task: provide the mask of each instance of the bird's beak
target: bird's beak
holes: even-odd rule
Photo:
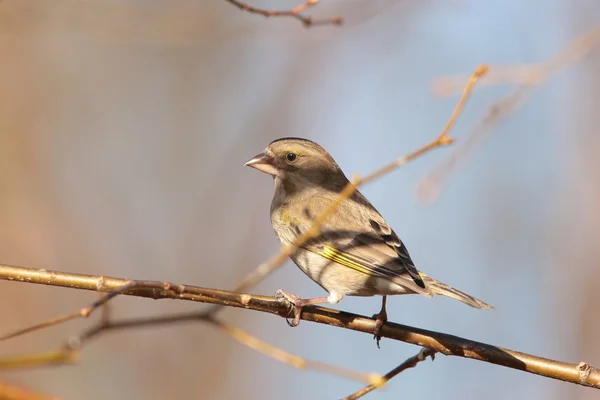
[[[278,176],[278,171],[275,165],[275,158],[264,152],[257,155],[250,160],[245,163],[245,166],[248,166],[273,176]]]

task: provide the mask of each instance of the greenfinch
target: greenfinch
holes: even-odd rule
[[[447,296],[479,309],[489,309],[494,307],[476,298],[436,280],[417,270],[404,244],[376,209],[358,190],[344,202],[322,223],[318,236],[301,245],[289,258],[310,278],[328,292],[328,297],[304,299],[280,289],[276,294],[293,304],[294,316],[290,326],[298,326],[303,306],[325,303],[336,304],[345,296],[383,296],[381,310],[376,316],[374,334],[379,346],[381,328],[387,319],[386,308],[386,296],[403,294],[440,295]],[[292,137],[275,140],[262,152],[244,164],[273,176],[275,189],[270,209],[271,223],[276,235],[283,245],[290,245],[300,235],[311,227],[315,218],[325,210],[339,195],[349,181],[332,156],[321,146],[310,140]]]

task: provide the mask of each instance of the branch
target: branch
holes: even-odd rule
[[[227,2],[237,7],[241,10],[249,12],[249,13],[261,15],[265,17],[289,17],[297,19],[307,28],[316,25],[341,25],[343,21],[341,17],[337,16],[320,20],[314,20],[309,16],[305,16],[301,14],[305,10],[318,4],[320,0],[308,0],[289,10],[268,10],[252,6],[244,2],[236,0],[224,0]]]
[[[381,328],[381,336],[391,339],[421,346],[442,354],[467,358],[486,362],[584,386],[600,389],[600,371],[586,363],[572,364],[547,359],[451,335],[388,322]],[[287,303],[280,299],[172,283],[155,281],[133,281],[135,285],[126,290],[122,294],[157,299],[165,298],[201,302],[246,309],[274,314],[284,318],[289,317],[290,310]],[[132,281],[118,278],[75,274],[3,265],[0,268],[0,279],[104,292],[118,291],[126,285],[131,285]],[[301,316],[303,320],[324,324],[365,333],[374,334],[375,320],[359,315],[322,307],[312,307],[305,308]]]
[[[420,352],[414,356],[411,357],[385,375],[379,383],[371,384],[342,399],[343,400],[355,400],[382,386],[384,384],[405,370],[415,367],[418,363],[427,359],[427,357],[431,357],[432,361],[434,360],[436,352],[434,350],[422,348]]]

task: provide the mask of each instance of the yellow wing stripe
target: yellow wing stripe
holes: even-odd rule
[[[402,286],[408,287],[418,293],[421,293],[430,297],[432,294],[429,288],[424,289],[414,283],[410,276],[405,275],[403,271],[394,271],[380,265],[375,265],[371,266],[369,260],[362,260],[358,257],[327,245],[316,253],[331,261],[350,268],[356,271],[367,275],[371,277],[377,277],[389,280]],[[429,278],[425,273],[418,272],[422,279]]]
[[[325,258],[329,260],[348,267],[362,273],[369,275],[373,275],[368,269],[362,266],[344,255],[344,253],[336,249],[329,246],[325,246],[318,254]]]
[[[281,211],[280,217],[282,221],[285,225],[289,225],[293,224],[297,225],[301,225],[301,221],[297,218],[293,216],[288,212],[284,209],[285,210]]]

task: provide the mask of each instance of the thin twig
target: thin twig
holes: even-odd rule
[[[72,313],[70,313],[60,317],[51,319],[4,335],[0,336],[0,341],[23,335],[35,331],[57,325],[74,319],[83,318],[87,318],[94,311],[116,296],[126,291],[131,289],[135,286],[135,282],[127,282],[126,284],[112,292],[103,295],[89,306]],[[100,280],[99,284],[102,284]]]
[[[536,86],[541,84],[561,70],[583,59],[600,46],[600,24],[573,40],[566,46],[545,62],[519,65],[497,66],[490,66],[490,72],[481,81],[479,86],[516,84],[526,86]],[[435,79],[433,86],[434,93],[439,96],[446,96],[453,95],[461,91],[469,77],[467,74],[457,76],[443,77]]]
[[[485,117],[470,129],[461,145],[457,148],[443,161],[427,174],[417,186],[417,194],[420,200],[426,203],[432,203],[438,199],[441,194],[445,184],[453,174],[457,172],[467,161],[477,147],[482,144],[484,140],[495,126],[505,117],[514,111],[525,102],[526,98],[532,93],[533,87],[522,86],[496,102],[489,109]]]
[[[383,378],[380,374],[372,373],[367,374],[361,373],[341,367],[317,361],[307,359],[294,355],[267,343],[251,335],[240,329],[224,323],[210,316],[206,316],[204,320],[230,336],[240,343],[285,364],[291,365],[295,368],[304,370],[308,369],[343,377],[347,379],[375,384]]]
[[[421,346],[443,354],[467,358],[487,362],[551,378],[600,389],[600,371],[585,362],[570,364],[539,357],[451,335],[393,323],[388,321],[381,329],[380,336]],[[289,317],[290,310],[287,302],[277,298],[237,293],[228,291],[155,281],[134,281],[137,285],[122,294],[157,299],[167,298],[215,304],[275,314],[285,318]],[[94,276],[0,265],[0,279],[105,292],[115,291],[132,281],[118,278]],[[376,321],[372,318],[323,307],[307,306],[300,317],[304,320],[370,334],[374,331]],[[103,285],[96,284],[102,279]]]
[[[486,65],[481,65],[476,68],[464,88],[462,95],[454,109],[452,114],[447,123],[438,136],[431,142],[414,151],[387,164],[361,179],[357,174],[335,200],[319,215],[313,221],[311,227],[290,244],[282,247],[281,251],[267,262],[262,264],[242,281],[235,289],[236,292],[244,292],[255,285],[282,265],[286,259],[307,241],[319,235],[320,227],[339,206],[347,199],[351,197],[358,188],[375,180],[387,174],[434,149],[450,145],[455,141],[448,135],[461,113],[468,99],[479,79],[486,74],[488,69]],[[210,312],[215,312],[219,308],[215,307]]]
[[[290,17],[299,20],[305,27],[309,27],[317,25],[341,25],[343,22],[342,18],[338,16],[324,19],[314,20],[310,16],[306,16],[302,14],[305,10],[318,4],[320,0],[308,0],[289,10],[268,10],[252,6],[244,2],[236,0],[224,0],[227,2],[237,7],[242,10],[253,14],[257,14],[266,17]]]
[[[18,368],[25,368],[52,365],[62,365],[74,363],[77,359],[77,352],[66,349],[59,349],[59,350],[29,355],[23,355],[4,357],[0,358],[0,370],[12,370]]]
[[[152,326],[186,322],[204,322],[226,334],[244,346],[259,352],[269,357],[298,369],[309,370],[326,373],[361,382],[375,384],[384,378],[378,373],[361,373],[341,367],[317,361],[302,358],[271,345],[234,326],[227,324],[204,312],[193,312],[180,314],[143,318],[137,318],[112,321],[103,316],[98,324],[84,331],[78,336],[71,338],[64,347],[58,350],[45,353],[14,357],[0,358],[0,370],[7,369],[38,367],[49,365],[71,364],[77,361],[80,353],[85,344],[103,334],[122,330]],[[2,338],[8,338],[17,336],[13,333]],[[32,331],[23,329],[18,332],[27,332]],[[129,285],[129,289],[133,289],[135,285]]]
[[[494,103],[480,122],[470,130],[463,145],[455,151],[420,182],[417,189],[418,196],[422,201],[430,203],[438,199],[449,177],[459,169],[466,162],[476,146],[482,143],[492,127],[524,103],[527,97],[537,88],[546,82],[559,71],[581,60],[600,47],[600,25],[575,39],[545,62],[541,63],[526,64],[518,66],[513,65],[504,67],[496,66],[492,67],[489,74],[481,81],[481,85],[496,85],[515,84],[519,85],[514,91]],[[434,92],[441,97],[456,93],[465,82],[466,75],[450,77],[438,78],[434,83]]]
[[[430,349],[422,348],[420,352],[414,356],[410,357],[398,366],[383,376],[381,382],[373,384],[370,384],[346,397],[342,400],[355,400],[360,398],[372,391],[383,386],[387,382],[405,370],[415,367],[418,363],[427,359],[427,357],[431,357],[432,361],[434,360],[436,351]]]

